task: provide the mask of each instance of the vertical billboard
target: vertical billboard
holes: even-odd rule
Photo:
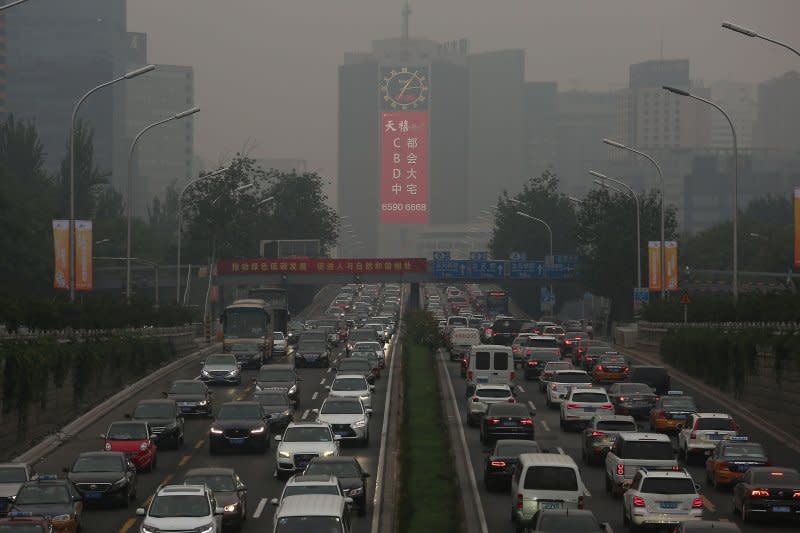
[[[794,190],[794,269],[800,268],[800,187],[796,187]]]
[[[65,220],[52,220],[53,229],[54,249],[55,257],[54,288],[68,290],[69,286],[69,221]]]
[[[380,224],[427,224],[429,201],[428,183],[429,177],[429,138],[428,92],[429,80],[427,67],[383,67],[381,71],[380,156]]]
[[[76,263],[75,286],[75,291],[91,291],[93,279],[92,264],[92,221],[75,221],[76,256],[75,259]]]
[[[668,291],[679,291],[678,280],[677,241],[665,241],[664,245],[664,258],[666,265],[665,280]],[[660,241],[648,241],[648,267],[649,291],[661,291],[661,264]]]
[[[677,242],[673,241],[665,241],[665,258],[664,258],[666,265],[666,285],[668,291],[678,291],[678,272],[677,249]]]

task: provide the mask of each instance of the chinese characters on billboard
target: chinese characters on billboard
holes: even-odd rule
[[[360,258],[356,259],[348,258],[279,258],[275,259],[259,258],[251,259],[229,259],[217,261],[217,275],[240,274],[284,273],[289,274],[342,274],[425,273],[427,268],[427,260],[423,258]]]
[[[380,175],[380,223],[385,224],[426,224],[428,220],[429,197],[428,192],[429,169],[428,150],[428,123],[427,100],[428,80],[427,69],[422,67],[401,67],[382,70],[381,89],[382,93]]]
[[[649,285],[650,291],[661,291],[661,258],[660,241],[649,241],[648,245]],[[677,242],[673,241],[666,241],[664,254],[667,267],[665,277],[668,291],[675,291],[679,290],[678,283]]]
[[[75,224],[76,254],[75,259],[76,267],[75,291],[91,291],[93,282],[92,259],[92,221],[76,220]],[[68,290],[70,286],[69,241],[69,220],[52,220],[53,227],[54,249],[55,257],[54,288]]]

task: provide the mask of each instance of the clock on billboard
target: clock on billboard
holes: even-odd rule
[[[423,67],[400,67],[396,68],[383,68],[380,88],[385,109],[408,111],[413,110],[424,110],[427,106],[428,81],[427,68]]]

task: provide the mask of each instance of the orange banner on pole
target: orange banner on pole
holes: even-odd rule
[[[75,221],[76,243],[76,264],[75,291],[91,291],[93,282],[92,259],[92,221]]]
[[[69,221],[65,220],[52,220],[55,258],[54,288],[68,290],[69,288]]]
[[[678,291],[678,272],[677,249],[677,242],[673,241],[665,241],[666,282],[668,291]]]
[[[650,291],[658,291],[661,289],[660,254],[660,241],[648,241],[648,267],[649,287]]]
[[[794,268],[800,268],[800,187],[796,187],[794,190]]]

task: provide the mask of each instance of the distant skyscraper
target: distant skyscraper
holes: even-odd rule
[[[541,175],[546,169],[556,167],[557,142],[556,135],[558,116],[558,86],[556,82],[529,82],[524,85],[525,97],[524,103],[526,122],[526,175],[531,176]]]
[[[61,0],[39,0],[27,3],[6,12],[7,60],[6,80],[7,110],[19,118],[33,120],[46,153],[46,166],[48,171],[56,172],[65,155],[72,111],[80,96],[93,87],[122,74],[125,64],[126,0],[83,0],[79,2],[65,2]],[[115,88],[99,92],[91,97],[81,109],[80,118],[93,128],[95,162],[102,173],[110,173],[113,168],[115,133],[114,120],[120,117],[124,93]]]
[[[732,81],[718,81],[711,84],[711,99],[725,110],[730,116],[736,129],[738,147],[744,149],[754,147],[753,140],[754,128],[758,113],[757,88],[756,84]],[[723,114],[715,110],[711,110],[711,144],[712,148],[731,149],[732,145],[731,129]]]
[[[792,71],[781,76],[762,83],[758,86],[758,115],[755,127],[754,143],[756,147],[796,153],[800,150],[800,96],[800,73]]]

